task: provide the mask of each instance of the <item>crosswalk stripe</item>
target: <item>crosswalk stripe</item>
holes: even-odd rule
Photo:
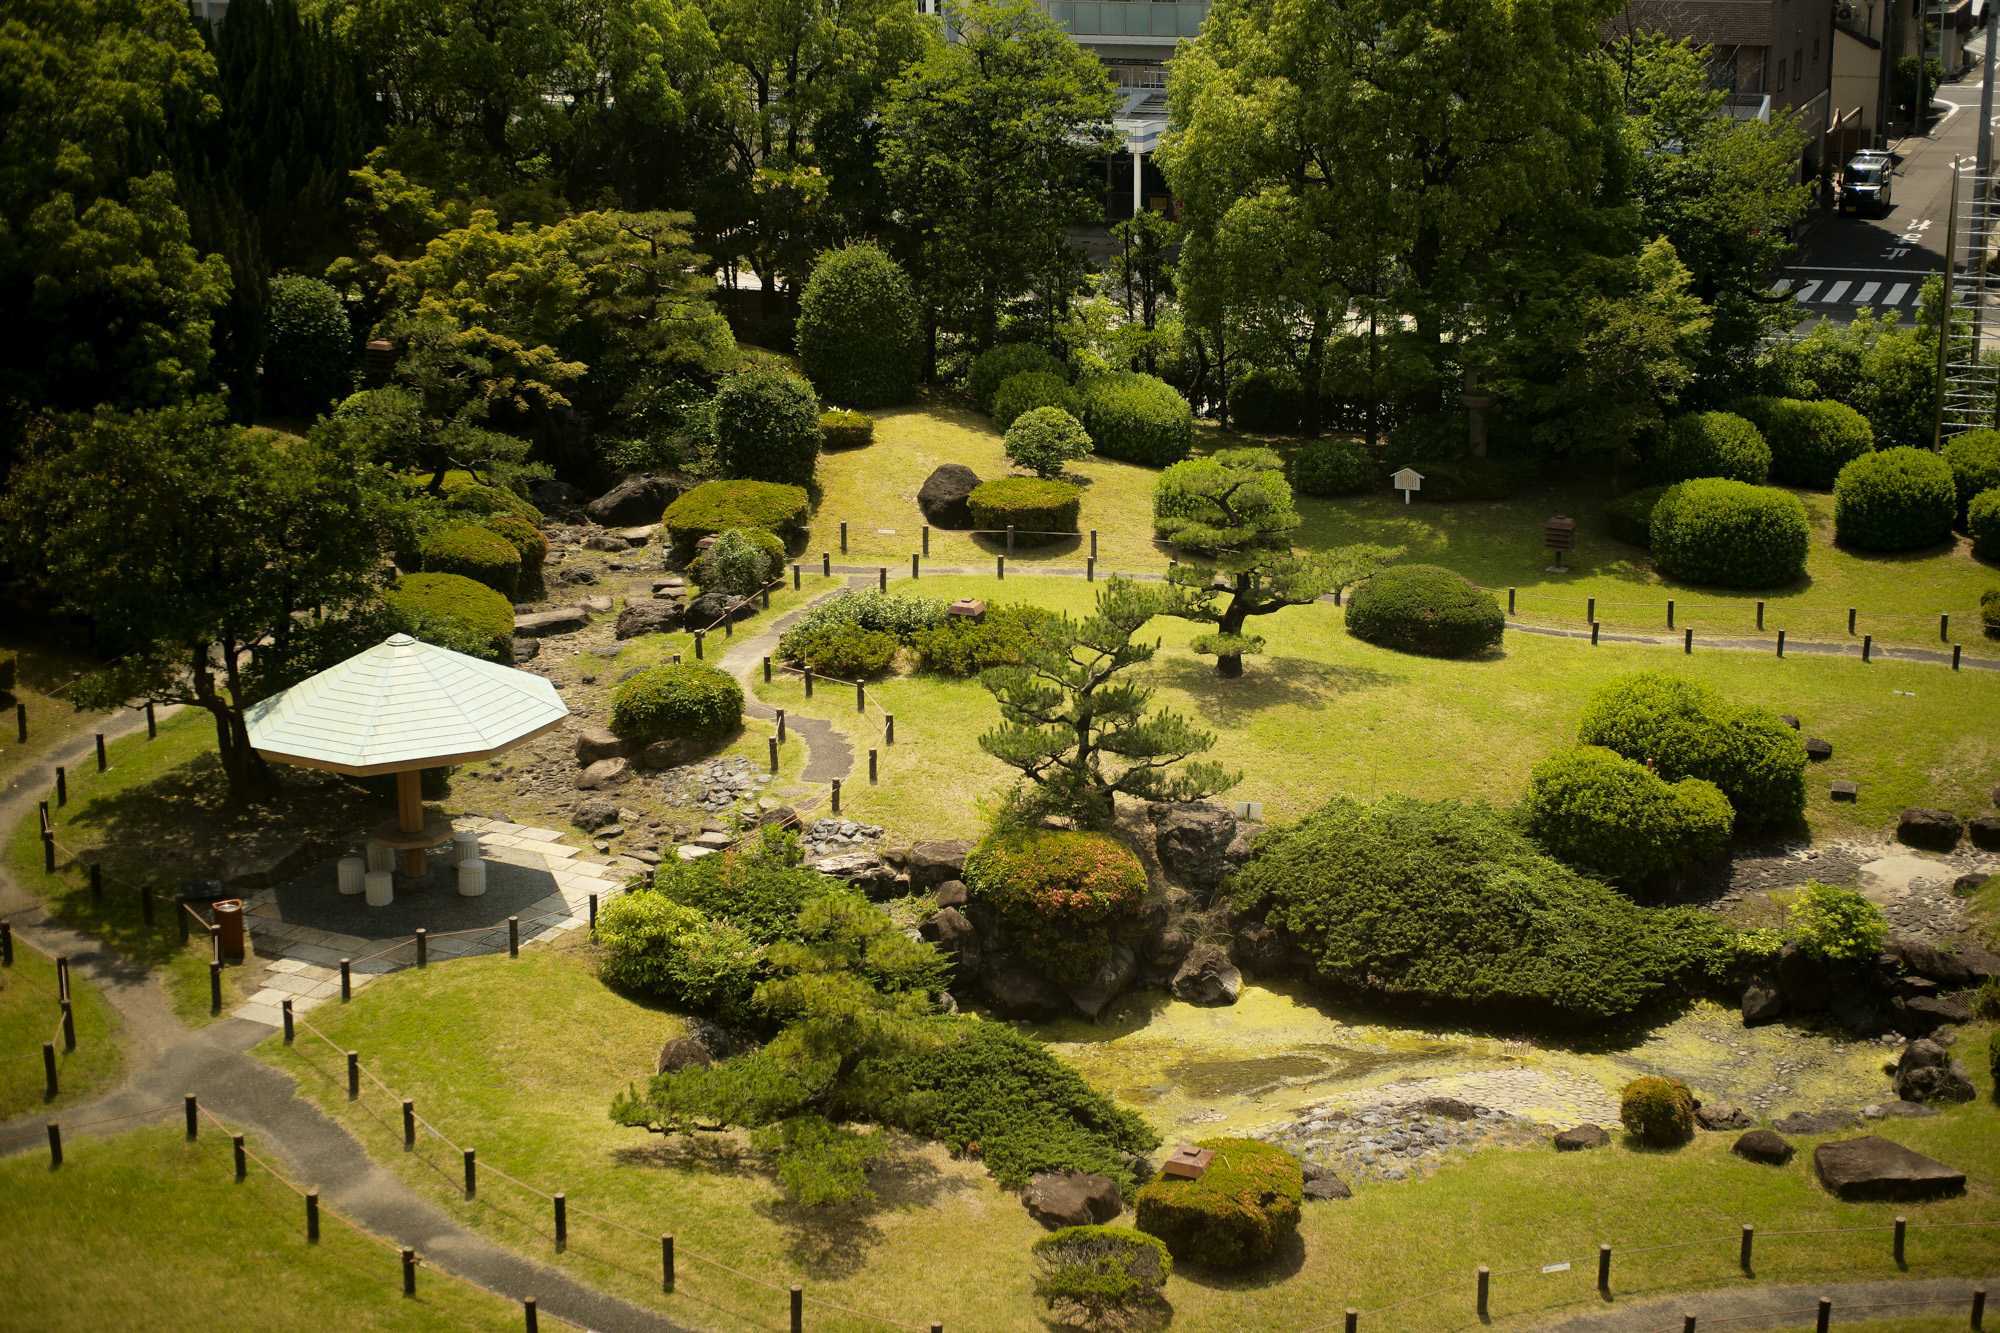
[[[1837,303],[1853,284],[1848,280],[1842,280],[1835,283],[1820,300],[1826,303]]]
[[[1875,295],[1883,285],[1879,282],[1867,282],[1856,295],[1853,304],[1862,305],[1870,304]]]
[[[1884,299],[1883,304],[1892,306],[1901,304],[1911,285],[1907,283],[1896,283],[1889,291]]]
[[[1772,289],[1772,294],[1777,295],[1784,295],[1793,285],[1792,280],[1788,278],[1783,278],[1778,280]]]
[[[1797,299],[1802,303],[1811,300],[1816,289],[1820,287],[1822,280],[1815,279],[1807,282],[1797,292]]]

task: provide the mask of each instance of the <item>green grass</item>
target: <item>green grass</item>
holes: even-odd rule
[[[94,983],[79,973],[71,973],[71,997],[78,1049],[66,1052],[61,1032],[57,969],[54,962],[16,936],[13,966],[0,971],[0,1120],[7,1120],[39,1107],[54,1109],[87,1098],[115,1081],[123,1065],[118,1018]],[[48,1099],[42,1045],[52,1041],[57,1051],[59,1096]]]
[[[320,1242],[305,1241],[303,1203],[294,1191],[253,1166],[243,1184],[235,1182],[228,1141],[206,1129],[200,1142],[187,1144],[177,1122],[113,1136],[72,1138],[65,1145],[65,1165],[52,1173],[43,1149],[0,1162],[0,1291],[6,1292],[2,1324],[52,1333],[128,1329],[268,1330],[300,1323],[345,1330],[519,1330],[522,1318],[518,1304],[421,1267],[416,1298],[403,1296],[397,1251],[353,1231],[323,1211]]]
[[[1702,649],[1689,657],[1671,649],[1509,634],[1500,655],[1472,661],[1430,659],[1377,648],[1346,635],[1339,608],[1317,603],[1251,622],[1270,641],[1265,654],[1247,659],[1243,678],[1225,682],[1186,648],[1197,627],[1181,620],[1158,619],[1142,632],[1163,639],[1163,651],[1136,675],[1159,690],[1154,704],[1187,714],[1219,735],[1211,756],[1246,774],[1230,798],[1263,801],[1271,818],[1295,818],[1337,793],[1370,799],[1392,793],[1516,802],[1534,763],[1573,738],[1588,694],[1618,673],[1661,668],[1712,684],[1730,698],[1801,716],[1806,733],[1830,740],[1835,756],[1809,773],[1809,819],[1819,833],[1888,828],[1901,808],[1922,804],[1978,814],[2000,764],[2000,674],[1917,665]],[[999,717],[991,696],[974,680],[906,675],[872,684],[869,696],[897,718],[897,745],[881,750],[881,783],[870,787],[851,691],[823,688],[809,704],[796,677],[756,686],[759,698],[797,713],[828,718],[857,740],[856,772],[843,784],[843,811],[914,837],[973,836],[982,825],[974,801],[1008,782],[1012,772],[979,751],[976,737]],[[1091,605],[1095,589],[1079,581],[1053,578],[940,576],[913,585],[925,595],[1030,601],[1079,614]],[[1835,805],[1827,794],[1833,777],[1859,781],[1860,801]]]
[[[0,633],[0,651],[15,651],[18,656],[14,697],[0,711],[0,786],[10,785],[26,770],[72,739],[89,735],[103,726],[103,715],[79,712],[54,691],[62,689],[96,663],[88,654],[40,641],[18,632]],[[29,734],[25,744],[18,741],[16,704],[28,709]]]
[[[603,1111],[613,1093],[649,1074],[657,1047],[678,1029],[673,1018],[596,983],[581,947],[396,974],[312,1019],[458,1143],[477,1145],[481,1160],[570,1200],[570,1249],[554,1256],[546,1202],[488,1176],[474,1204],[460,1198],[458,1154],[427,1138],[404,1154],[397,1103],[371,1086],[350,1105],[339,1051],[316,1038],[257,1048],[403,1180],[472,1227],[604,1288],[719,1330],[775,1321],[779,1296],[691,1260],[698,1253],[783,1285],[802,1280],[812,1296],[907,1322],[1030,1333],[1043,1327],[1029,1294],[1028,1244],[1042,1231],[975,1166],[905,1140],[872,1180],[880,1199],[871,1209],[810,1211],[784,1205],[763,1162],[727,1133],[682,1144],[609,1124]],[[1230,1276],[1180,1266],[1169,1290],[1178,1329],[1288,1333],[1350,1303],[1370,1311],[1493,1266],[1495,1319],[1505,1325],[1598,1307],[1592,1259],[1601,1240],[1617,1246],[1614,1289],[1621,1298],[1738,1284],[1735,1237],[1742,1221],[1757,1224],[1759,1282],[1898,1277],[1885,1230],[1784,1238],[1775,1232],[1884,1226],[1899,1212],[1912,1220],[1908,1276],[1983,1274],[1995,1249],[1991,1229],[1923,1229],[1924,1222],[1999,1221],[2000,1119],[1982,1066],[1979,1101],[1930,1119],[1885,1121],[1876,1131],[1970,1172],[1967,1196],[1925,1204],[1842,1204],[1812,1179],[1810,1138],[1787,1168],[1758,1167],[1727,1152],[1730,1135],[1706,1135],[1679,1151],[1610,1150],[1558,1155],[1541,1146],[1476,1153],[1418,1184],[1362,1184],[1350,1202],[1307,1207],[1300,1248],[1265,1270]],[[1378,1331],[1472,1327],[1471,1290],[1468,1285],[1368,1321]],[[652,1235],[676,1233],[683,1285],[672,1298],[656,1292]],[[815,1310],[814,1327],[860,1330],[864,1322]],[[580,1209],[604,1214],[637,1230],[638,1238],[577,1217]],[[1504,1270],[1565,1260],[1585,1261],[1559,1275]],[[1960,1045],[1981,1050],[1988,1028],[1971,1027]],[[1719,1244],[1636,1252],[1710,1236]]]

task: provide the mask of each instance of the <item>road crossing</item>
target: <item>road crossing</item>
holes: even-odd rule
[[[1927,274],[1922,272],[1894,271],[1864,278],[1844,278],[1836,276],[1838,269],[1823,277],[1808,277],[1809,270],[1795,270],[1795,276],[1779,279],[1771,289],[1773,296],[1791,292],[1799,306],[1872,307],[1899,307],[1913,304]]]

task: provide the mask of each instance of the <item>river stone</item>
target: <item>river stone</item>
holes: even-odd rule
[[[692,762],[706,753],[709,747],[706,742],[683,738],[652,742],[646,745],[641,752],[640,761],[642,766],[650,770],[663,770],[678,767]]]
[[[981,987],[995,1011],[1002,1017],[1036,1019],[1050,1018],[1067,1012],[1070,1006],[1066,996],[1033,967],[1012,954],[989,954],[983,959],[980,977]]]
[[[621,756],[601,760],[587,766],[575,779],[575,787],[581,790],[593,790],[619,785],[630,780],[632,776],[630,762]]]
[[[1064,990],[1078,1010],[1087,1018],[1095,1019],[1109,1002],[1131,984],[1137,973],[1137,959],[1134,950],[1120,941],[1112,946],[1110,957],[1083,983],[1063,985]]]
[[[980,484],[980,477],[970,468],[961,464],[945,464],[934,470],[924,482],[918,493],[917,500],[920,510],[931,525],[948,529],[972,529],[975,524],[969,505],[969,496]]]
[[[1773,1128],[1785,1134],[1810,1135],[1831,1133],[1852,1127],[1856,1120],[1856,1112],[1849,1110],[1829,1108],[1816,1111],[1794,1111],[1774,1122]]]
[[[1818,1175],[1827,1188],[1844,1200],[1921,1200],[1962,1193],[1966,1182],[1966,1174],[1879,1136],[1820,1144],[1815,1150],[1814,1159]]]
[[[916,842],[910,849],[908,862],[911,892],[923,892],[952,881],[961,881],[965,860],[974,844],[961,840]]]
[[[1943,851],[1952,850],[1962,834],[1964,828],[1957,816],[1951,812],[1937,809],[1913,807],[1903,810],[1898,820],[1897,835],[1899,840],[1910,845]]]
[[[1163,868],[1191,887],[1211,889],[1234,868],[1226,855],[1238,832],[1234,815],[1215,802],[1156,803],[1148,807],[1148,817],[1157,830],[1155,848]]]
[[[1782,1013],[1784,1005],[1783,994],[1776,985],[1763,976],[1752,976],[1744,991],[1741,1002],[1742,1022],[1746,1027],[1773,1020]]]
[[[1105,1224],[1117,1217],[1124,1209],[1117,1185],[1106,1177],[1092,1173],[1043,1171],[1035,1173],[1022,1197],[1025,1208],[1035,1220],[1052,1230],[1068,1227]]]
[[[1739,1107],[1726,1103],[1702,1103],[1695,1111],[1695,1118],[1701,1128],[1712,1131],[1741,1130],[1755,1127],[1756,1120]]]
[[[623,538],[607,533],[591,534],[583,543],[586,549],[608,552],[623,552],[630,549],[630,544]]]
[[[1577,1151],[1604,1147],[1609,1145],[1610,1137],[1606,1130],[1593,1123],[1584,1123],[1556,1134],[1552,1141],[1557,1152]]]
[[[1770,1165],[1783,1165],[1788,1162],[1795,1152],[1793,1145],[1774,1131],[1766,1129],[1752,1129],[1740,1136],[1732,1146],[1732,1151],[1749,1160]]]
[[[616,622],[615,637],[620,640],[634,638],[645,634],[669,632],[679,627],[683,617],[682,603],[677,600],[648,599],[630,600]]]
[[[569,606],[523,615],[516,615],[514,622],[514,630],[517,637],[537,638],[570,634],[588,627],[591,615],[583,606]]]
[[[626,755],[626,742],[607,729],[595,726],[583,726],[576,730],[575,757],[580,766],[587,767],[603,760],[620,757]]]
[[[1352,1189],[1335,1176],[1323,1174],[1321,1176],[1306,1181],[1303,1186],[1304,1197],[1308,1199],[1327,1200],[1347,1199],[1352,1197]]]
[[[513,638],[512,643],[513,660],[516,665],[534,660],[540,653],[540,641],[536,638]]]
[[[579,803],[571,812],[571,820],[576,826],[589,831],[594,831],[616,823],[619,817],[617,805],[603,799],[590,799]]]
[[[624,528],[659,523],[666,507],[688,488],[682,478],[656,474],[642,474],[625,479],[585,507],[586,516],[593,522],[609,528]]]
[[[1241,973],[1229,963],[1227,954],[1216,945],[1202,944],[1193,947],[1174,975],[1170,988],[1177,999],[1200,1005],[1223,1005],[1235,1003],[1241,991]]]
[[[1232,956],[1239,968],[1254,975],[1259,975],[1277,971],[1284,964],[1286,951],[1284,941],[1275,929],[1264,923],[1254,923],[1237,930],[1233,943]]]

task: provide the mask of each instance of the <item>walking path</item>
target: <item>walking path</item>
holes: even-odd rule
[[[787,716],[786,734],[797,732],[807,745],[807,762],[798,781],[811,784],[822,784],[847,777],[853,766],[853,748],[847,737],[826,720]],[[848,578],[848,589],[833,589],[777,619],[759,635],[734,644],[725,652],[718,665],[750,686],[765,657],[772,656],[783,633],[805,616],[812,607],[846,591],[868,587],[869,580],[857,576]],[[746,689],[745,714],[762,719],[775,719],[776,708],[755,698],[753,690]]]

